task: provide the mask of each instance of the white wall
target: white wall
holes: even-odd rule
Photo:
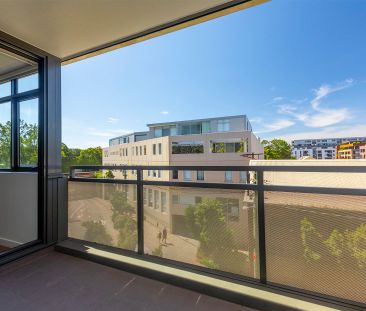
[[[28,242],[32,241],[37,239],[38,215],[38,173],[4,172],[0,174],[0,244],[9,247],[13,247]]]

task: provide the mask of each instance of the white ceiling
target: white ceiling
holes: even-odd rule
[[[10,53],[0,49],[0,82],[3,82],[20,75],[37,70],[37,65],[16,55]]]
[[[62,59],[66,59],[71,56],[135,34],[140,32],[211,8],[231,1],[228,0],[0,0],[0,30],[29,43],[41,49]]]

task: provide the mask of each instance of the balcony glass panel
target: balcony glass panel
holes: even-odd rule
[[[167,187],[145,186],[146,188],[167,194],[167,210],[144,208],[144,231],[145,253],[156,256],[203,267],[237,274],[254,278],[258,278],[258,261],[256,215],[256,194],[251,191],[192,188],[177,188],[171,189]]]

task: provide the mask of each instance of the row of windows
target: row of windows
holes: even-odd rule
[[[163,213],[167,212],[167,193],[165,192],[160,192],[159,190],[155,190],[149,189],[144,188],[144,194],[143,192],[144,202],[144,206],[148,206],[156,210],[159,210]]]
[[[183,173],[183,180],[186,181],[192,181],[192,171],[190,170],[184,170]],[[242,182],[248,183],[248,173],[245,171],[240,171],[239,174],[241,183]],[[196,180],[200,181],[204,181],[205,179],[205,171],[199,170],[197,171],[196,172]],[[233,180],[233,172],[231,171],[225,171],[225,182],[232,182]],[[173,170],[172,173],[172,179],[179,179],[179,171],[177,170]]]
[[[147,147],[148,146],[145,145],[141,146],[137,146],[131,147],[131,150],[132,156],[138,156],[147,155]],[[128,148],[122,148],[118,151],[111,151],[108,153],[106,152],[104,153],[105,157],[112,156],[116,156],[127,157],[128,155]],[[155,155],[159,154],[160,156],[162,153],[162,145],[163,144],[159,143],[157,144],[153,144],[152,147],[152,154]]]

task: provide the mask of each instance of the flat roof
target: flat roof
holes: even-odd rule
[[[169,122],[155,123],[147,124],[148,127],[152,127],[168,125],[173,125],[179,123],[180,123],[199,122],[213,120],[227,119],[236,118],[247,118],[247,116],[245,115],[236,115],[232,116],[228,116],[218,117],[209,118],[195,119],[189,120],[173,121]]]
[[[302,139],[292,140],[292,142],[308,141],[317,140],[346,140],[351,138],[354,139],[366,139],[366,136],[360,136],[362,137],[356,136],[350,136],[346,137],[330,138],[312,138]]]

